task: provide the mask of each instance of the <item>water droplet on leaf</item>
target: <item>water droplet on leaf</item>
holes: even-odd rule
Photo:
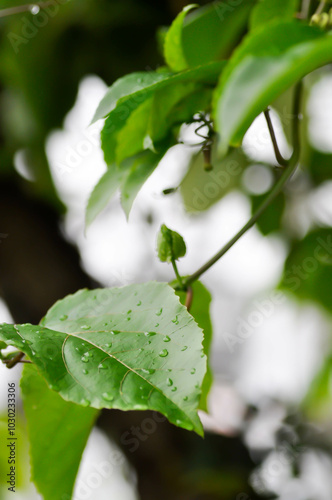
[[[164,349],[160,351],[159,354],[160,357],[164,357],[168,356],[168,352],[167,349]]]
[[[193,368],[190,373],[193,374],[197,373],[196,372],[196,369],[194,368]]]
[[[183,351],[187,350],[188,346],[185,346],[180,350]]]
[[[172,379],[168,378],[167,381],[167,386],[172,386],[173,384],[173,383]]]
[[[88,330],[92,327],[89,325],[82,325],[81,328],[83,330]]]
[[[159,316],[162,314],[163,310],[162,307],[160,310],[156,312],[156,315]]]
[[[65,314],[60,317],[60,321],[65,321],[68,317],[69,316]]]
[[[163,339],[164,342],[170,342],[171,340],[171,338],[170,337],[166,335]]]
[[[143,334],[147,337],[151,337],[156,335],[156,332],[146,332]]]
[[[105,399],[107,401],[111,401],[115,398],[114,397],[110,392],[106,392],[102,394],[103,399]]]

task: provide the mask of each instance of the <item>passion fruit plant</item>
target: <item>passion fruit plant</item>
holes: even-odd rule
[[[2,362],[10,369],[20,362],[25,362],[21,384],[31,448],[32,476],[38,490],[46,500],[70,499],[82,453],[92,426],[102,408],[126,410],[153,410],[162,413],[173,424],[203,436],[203,429],[197,411],[207,409],[206,399],[213,379],[207,363],[212,334],[209,314],[210,294],[198,280],[209,269],[250,229],[281,192],[301,161],[301,116],[303,77],[332,61],[331,12],[327,1],[313,2],[294,0],[229,0],[199,8],[196,4],[185,7],[167,31],[160,31],[166,65],[154,71],[133,73],[117,80],[109,89],[99,105],[93,120],[105,119],[101,139],[107,170],[91,194],[86,211],[86,226],[90,225],[119,188],[123,208],[128,218],[137,193],[169,149],[180,142],[180,129],[185,124],[193,124],[199,147],[189,165],[202,173],[214,172],[216,183],[225,173],[232,159],[237,167],[219,196],[235,186],[242,171],[252,162],[241,146],[245,133],[258,115],[264,113],[277,160],[271,165],[276,183],[245,225],[218,253],[189,276],[181,276],[176,261],[185,255],[186,247],[181,235],[163,225],[156,241],[159,260],[173,264],[176,280],[172,283],[151,282],[115,288],[81,290],[55,303],[38,325],[0,325],[0,348],[14,347],[18,351],[1,353]],[[278,146],[269,108],[286,90],[292,97],[292,126],[284,130],[294,149],[289,159],[284,158]],[[195,211],[195,200],[186,206]]]

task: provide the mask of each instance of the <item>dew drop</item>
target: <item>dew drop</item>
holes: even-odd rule
[[[105,400],[110,402],[111,401],[115,398],[114,397],[110,392],[106,392],[102,394],[103,399],[105,399]]]
[[[154,374],[156,370],[151,368],[147,369],[143,368],[141,370],[142,372],[150,375]]]
[[[200,357],[203,358],[205,357],[204,352],[203,355],[202,353]]]
[[[183,401],[187,401],[188,400],[188,396],[184,396],[186,397],[183,397]]]
[[[177,315],[172,321],[174,324],[178,325],[179,324],[178,317]]]
[[[168,352],[167,349],[164,349],[160,351],[159,354],[160,357],[164,357],[168,356]]]
[[[141,348],[137,351],[140,353],[144,351],[144,348]]]
[[[99,371],[101,369],[107,369],[107,365],[104,363],[100,363],[98,366]]]
[[[112,343],[108,343],[106,344],[105,345],[106,348],[111,348],[112,347]]]
[[[129,314],[133,311],[131,309],[127,311],[127,314]]]
[[[142,302],[140,301],[139,300],[137,304],[135,305],[140,306],[141,306]]]
[[[55,384],[49,384],[49,388],[52,390],[57,391],[59,391],[59,387]]]
[[[156,323],[155,328],[159,327],[159,323]]]
[[[130,321],[132,319],[129,317],[127,317],[127,321]]]
[[[146,332],[143,334],[147,337],[151,337],[156,335],[156,332]]]
[[[161,315],[163,311],[162,307],[160,310],[156,312],[157,317],[158,316],[162,316]]]
[[[85,363],[88,363],[89,361],[88,357],[86,357],[85,355],[81,357],[81,361]]]
[[[107,325],[108,327],[108,323],[104,323],[105,328]]]
[[[81,405],[85,407],[89,406],[90,405],[90,401],[87,399],[83,398],[80,402]]]
[[[84,369],[83,371],[82,369],[82,373],[85,375],[87,375],[89,373],[88,370]]]
[[[163,339],[164,342],[170,342],[171,340],[171,338],[170,337],[166,335]]]
[[[118,331],[114,330],[115,331],[111,331],[111,334],[116,335],[120,334],[122,332]]]
[[[172,379],[168,378],[166,382],[167,384],[167,386],[172,386],[173,384],[173,383]]]
[[[68,315],[65,314],[60,317],[60,321],[64,321],[67,320],[68,316]]]
[[[177,387],[174,386],[171,390],[172,392],[176,392],[177,391]]]
[[[189,346],[185,346],[180,350],[182,351],[186,351],[188,347]]]
[[[81,328],[83,330],[88,330],[92,327],[89,325],[82,325]]]
[[[196,389],[199,389],[199,385],[198,382],[195,386]]]
[[[40,6],[36,5],[31,5],[29,9],[31,14],[33,15],[37,15],[40,11]]]
[[[153,342],[150,340],[149,339],[148,344],[151,344]]]
[[[190,373],[193,374],[197,373],[196,372],[196,369],[194,368],[193,368]]]

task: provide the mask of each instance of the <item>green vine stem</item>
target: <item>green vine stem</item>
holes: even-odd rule
[[[171,261],[173,268],[174,271],[179,284],[180,289],[183,290],[185,289],[185,287],[179,272],[177,266],[175,259],[172,259]]]
[[[287,162],[287,165],[278,181],[254,214],[240,231],[207,262],[184,281],[184,287],[200,278],[200,276],[212,267],[219,259],[225,255],[228,251],[256,222],[275,198],[276,198],[295,171],[299,160],[300,151],[299,116],[301,103],[302,87],[302,82],[299,82],[296,87],[294,92],[293,115],[292,139],[293,143],[293,153],[291,157]]]

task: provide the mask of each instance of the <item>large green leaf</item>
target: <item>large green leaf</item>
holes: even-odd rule
[[[216,125],[221,137],[220,144],[220,153],[224,154],[227,150],[229,144],[236,146],[240,144],[245,133],[255,118],[260,113],[284,91],[313,70],[332,61],[332,35],[324,33],[319,29],[295,22],[283,23],[270,23],[268,30],[259,30],[252,32],[235,52],[224,71],[222,75],[214,96],[214,114]]]
[[[196,281],[191,285],[192,289],[193,297],[192,303],[190,309],[190,313],[194,318],[200,328],[202,328],[204,335],[203,346],[204,352],[209,360],[210,351],[212,340],[212,327],[210,315],[211,294],[200,281]],[[201,398],[200,403],[200,409],[207,411],[207,399],[213,380],[212,371],[208,363],[206,374],[203,381]],[[181,303],[185,305],[187,293],[186,292],[178,291],[176,292],[180,299]]]
[[[219,61],[206,64],[193,69],[174,74],[166,72],[143,72],[130,74],[116,81],[108,90],[98,107],[94,116],[92,123],[109,115],[113,117],[115,128],[115,123],[123,123],[136,108],[146,99],[152,96],[155,91],[177,83],[198,82],[196,83],[214,84],[217,80],[225,64],[223,61]]]
[[[92,408],[85,408],[79,405],[66,401],[58,394],[49,388],[34,366],[27,365],[24,369],[21,385],[24,407],[28,427],[32,472],[32,478],[37,488],[45,500],[57,500],[61,498],[71,498],[76,477],[83,452],[93,424],[99,412]]]
[[[191,13],[185,18],[182,33],[182,42],[184,55],[189,67],[194,67],[214,60],[227,59],[242,36],[245,32],[250,12],[256,0],[247,0],[245,1],[230,2],[214,2]]]
[[[260,0],[258,4],[253,8],[250,18],[250,28],[254,29],[265,26],[269,22],[278,19],[286,21],[290,21],[293,17],[299,5],[299,0]]]
[[[113,408],[124,410],[149,409],[161,412],[174,424],[202,435],[202,427],[197,413],[202,383],[206,370],[206,357],[202,351],[203,333],[176,296],[173,289],[165,283],[152,282],[111,289],[82,290],[59,301],[51,308],[39,326],[29,325],[0,325],[0,339],[26,353],[46,380],[50,388],[56,391],[66,400],[85,406]]]
[[[287,289],[297,295],[300,299],[309,300],[316,302],[324,307],[330,312],[332,311],[332,229],[320,229],[310,233],[302,240],[294,244],[285,264],[284,276],[281,284],[282,288]]]
[[[182,33],[184,20],[188,12],[199,6],[196,4],[192,4],[183,8],[182,12],[179,14],[173,22],[166,35],[164,45],[164,54],[165,60],[167,64],[172,71],[178,72],[187,69],[188,65],[183,52],[182,39]]]

